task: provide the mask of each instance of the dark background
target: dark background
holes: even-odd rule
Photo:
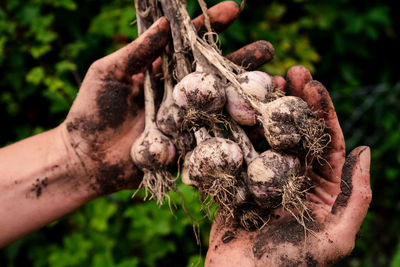
[[[371,179],[373,190],[373,200],[351,256],[340,262],[338,266],[400,266],[400,188],[399,184],[400,140],[399,106],[400,88],[399,53],[400,41],[399,8],[396,1],[359,1],[341,0],[337,1],[294,0],[290,1],[249,1],[240,17],[221,37],[223,53],[229,53],[246,44],[259,39],[269,40],[276,48],[276,58],[261,70],[284,76],[288,68],[300,63],[311,70],[314,78],[324,83],[331,94],[344,132],[348,152],[360,145],[370,145],[372,152]],[[129,24],[136,18],[132,1],[118,0],[112,1],[96,0],[0,0],[0,117],[2,124],[0,135],[0,146],[6,145],[56,126],[65,118],[87,69],[93,61],[118,49],[137,36],[136,27]],[[191,188],[180,184],[179,193],[172,193],[172,202],[179,207],[182,197],[200,230],[201,247],[196,245],[191,219],[178,207],[171,216],[168,206],[158,208],[154,202],[143,203],[139,198],[131,199],[131,190],[95,200],[68,216],[16,242],[0,251],[0,266],[183,266],[200,265],[207,249],[209,220],[202,217],[197,193]],[[201,13],[192,0],[187,4],[191,14]],[[210,7],[218,1],[206,1]]]

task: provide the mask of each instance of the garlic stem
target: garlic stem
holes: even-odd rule
[[[155,112],[154,91],[152,87],[150,74],[148,69],[145,73],[144,89],[145,109],[145,129],[151,129],[149,128],[155,126],[155,117],[156,113]]]
[[[245,160],[248,166],[255,158],[259,157],[259,153],[255,150],[250,140],[243,129],[234,121],[230,119],[230,125],[233,136],[233,138],[242,150],[244,157]]]
[[[198,145],[203,142],[211,138],[212,138],[209,134],[206,128],[204,127],[203,127],[199,129],[194,133],[197,145]]]

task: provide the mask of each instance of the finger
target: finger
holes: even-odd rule
[[[341,192],[338,196],[332,208],[331,223],[330,227],[334,235],[336,234],[344,237],[348,237],[354,239],[368,210],[368,208],[372,198],[372,192],[370,186],[370,149],[366,146],[355,148],[346,159],[343,169],[341,187]]]
[[[210,23],[213,30],[218,33],[222,32],[235,20],[239,13],[239,7],[235,2],[231,1],[224,1],[208,9],[208,14],[210,18]],[[205,26],[205,19],[204,15],[200,15],[192,21],[193,24],[198,32],[198,33],[201,36],[208,31]]]
[[[157,79],[161,79],[163,77],[162,62],[162,57],[158,57],[152,64],[152,73],[153,73],[155,78]]]
[[[320,82],[313,80],[306,84],[303,91],[303,98],[309,106],[318,116],[324,120],[326,128],[326,132],[330,135],[331,141],[326,148],[322,156],[324,160],[319,162],[315,161],[314,170],[322,177],[330,181],[340,183],[340,176],[342,172],[342,168],[345,158],[345,143],[342,131],[332,102],[328,92],[324,86]]]
[[[163,17],[156,21],[153,25],[135,40],[126,46],[107,56],[93,63],[98,74],[99,72],[106,76],[112,75],[114,79],[120,80],[127,79],[132,75],[143,71],[145,67],[152,63],[161,53],[164,49],[169,39],[170,28],[167,20]]]
[[[285,79],[281,76],[273,76],[272,78],[273,88],[282,92],[283,93],[285,93],[285,88],[287,83]]]
[[[340,185],[336,182],[332,182],[324,178],[313,172],[309,172],[307,175],[311,179],[314,186],[307,197],[308,200],[321,205],[327,213],[330,213],[332,206],[336,199],[338,194],[340,193]]]
[[[304,87],[308,82],[312,80],[312,78],[311,74],[305,67],[300,65],[298,65],[291,67],[288,71],[286,77],[287,82],[286,91],[288,95],[296,96],[302,98],[303,98],[303,91]]]
[[[266,41],[260,40],[245,46],[227,56],[227,58],[236,64],[241,66],[248,70],[254,70],[273,59],[275,52],[274,48],[271,43]]]

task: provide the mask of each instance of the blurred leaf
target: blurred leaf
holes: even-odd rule
[[[204,266],[205,263],[205,259],[201,256],[199,255],[195,255],[190,257],[188,262],[187,267],[199,267]]]
[[[44,80],[45,74],[44,69],[40,66],[32,68],[26,76],[27,83],[28,82],[37,85],[42,82],[43,78]]]
[[[393,256],[390,266],[393,267],[399,267],[400,265],[400,241],[399,244],[396,250],[394,255]]]
[[[128,258],[126,259],[125,259],[120,263],[115,266],[119,267],[134,267],[139,266],[139,260],[136,258]]]
[[[266,16],[270,19],[274,20],[278,20],[282,18],[282,17],[286,11],[286,7],[284,5],[273,2],[266,11]]]
[[[93,212],[92,217],[90,220],[90,227],[98,231],[103,231],[107,230],[108,225],[108,221],[111,216],[115,214],[116,210],[116,208],[115,204],[111,203],[107,203],[106,199],[102,199],[96,203],[98,204],[93,206]]]
[[[31,54],[33,58],[37,59],[39,58],[51,50],[51,46],[47,44],[43,45],[40,45],[34,46],[30,48],[30,54]]]
[[[69,110],[70,106],[70,104],[59,92],[55,91],[52,91],[48,90],[50,91],[45,91],[43,92],[43,96],[47,98],[51,104],[50,109],[51,112],[54,113],[64,112],[64,113]]]
[[[59,62],[55,65],[56,71],[59,74],[61,74],[68,71],[73,71],[77,70],[77,65],[69,61],[64,60]]]

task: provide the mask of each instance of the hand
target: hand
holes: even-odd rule
[[[161,18],[139,38],[125,47],[108,56],[98,60],[92,64],[88,71],[66,120],[60,127],[65,140],[71,147],[72,154],[78,158],[84,173],[83,177],[88,177],[88,182],[95,195],[101,195],[114,192],[122,189],[135,188],[140,182],[142,175],[133,163],[130,157],[130,147],[143,131],[144,125],[143,72],[145,68],[153,62],[153,72],[160,72],[161,66],[161,61],[159,57],[168,42],[170,29],[168,22],[165,18]],[[209,9],[210,20],[213,27],[216,31],[222,31],[235,19],[239,12],[238,6],[234,2],[228,1],[219,4]],[[265,53],[271,45],[265,42],[258,42],[233,54],[233,61],[240,63],[247,63],[246,59],[251,58],[254,69],[272,58],[272,53]],[[204,33],[204,16],[200,16],[192,22],[199,31]],[[264,52],[261,58],[254,55],[261,51]],[[243,53],[248,50],[253,52],[253,56]]]
[[[136,40],[118,51],[93,63],[89,69],[74,103],[65,121],[58,127],[0,149],[0,204],[0,224],[2,228],[0,235],[0,248],[17,239],[71,212],[96,197],[138,185],[142,176],[131,160],[129,155],[131,145],[142,132],[144,127],[143,95],[142,91],[143,77],[142,71],[153,62],[153,72],[160,72],[161,62],[159,56],[168,42],[170,29],[168,21],[162,18]],[[239,63],[250,60],[255,68],[271,59],[270,43],[265,42],[256,42],[231,55]],[[239,13],[237,4],[227,1],[209,9],[210,20],[215,29],[220,31],[227,27]],[[204,17],[200,16],[193,21],[196,28],[201,30],[204,23]]]
[[[287,75],[288,84],[287,88],[290,94],[303,98],[313,110],[323,118],[332,140],[324,155],[326,162],[321,165],[316,161],[308,172],[314,187],[307,194],[307,205],[312,213],[314,219],[305,224],[310,231],[306,231],[290,214],[281,208],[276,210],[268,223],[260,230],[249,232],[239,228],[227,227],[221,223],[218,217],[214,221],[210,237],[210,244],[206,260],[206,266],[321,266],[331,264],[350,253],[354,246],[356,235],[367,212],[372,195],[369,182],[370,151],[369,147],[359,147],[355,149],[345,158],[345,144],[343,136],[332,102],[326,89],[321,83],[308,79],[301,75],[302,67],[296,66]]]

